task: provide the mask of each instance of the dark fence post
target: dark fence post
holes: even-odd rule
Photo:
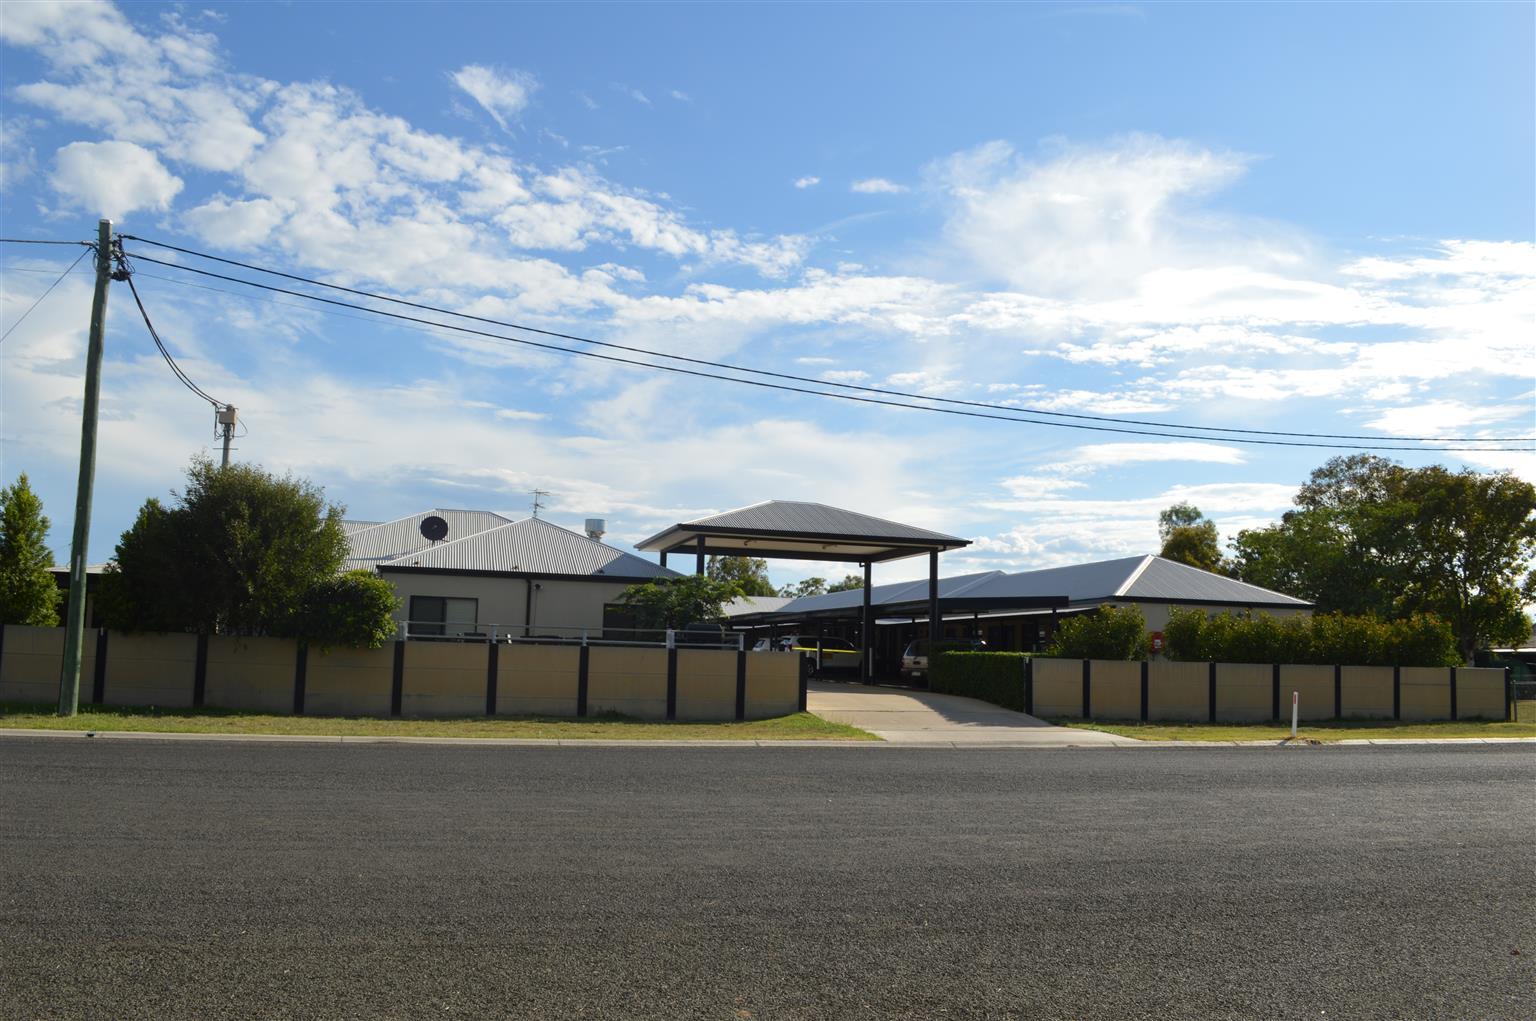
[[[1149,711],[1149,664],[1148,660],[1142,660],[1140,667],[1140,720],[1144,723],[1148,721]]]
[[[588,713],[589,667],[590,647],[584,644],[580,647],[579,654],[576,713],[577,717],[586,717]]]
[[[1271,679],[1272,685],[1272,720],[1281,720],[1281,715],[1280,707],[1281,703],[1281,665],[1275,662],[1272,666],[1272,675]]]
[[[1342,719],[1342,664],[1335,664],[1333,668],[1334,698],[1334,719]]]
[[[1208,664],[1208,722],[1214,724],[1217,720],[1217,663],[1213,661]]]
[[[293,698],[293,713],[300,716],[304,713],[307,677],[307,655],[308,649],[307,642],[300,640],[297,645],[295,668]]]
[[[495,640],[488,641],[486,700],[485,702],[486,710],[485,715],[489,717],[496,714],[499,661],[499,645]]]
[[[92,702],[98,704],[104,703],[105,683],[109,638],[109,631],[105,628],[98,628],[97,633],[97,639],[93,677]]]
[[[1458,667],[1452,666],[1449,671],[1450,719],[1455,722],[1458,718]]]
[[[739,721],[745,720],[746,714],[747,653],[744,648],[737,650],[736,659],[735,714],[735,719]]]
[[[194,677],[193,700],[193,708],[202,708],[205,704],[206,683],[207,675],[208,641],[207,634],[198,634],[196,642]]]
[[[678,650],[674,648],[668,648],[667,654],[666,720],[671,721],[676,720],[677,706],[677,685]]]
[[[798,711],[803,712],[807,711],[808,699],[808,684],[810,673],[810,658],[801,653],[799,664],[799,678]]]
[[[1401,667],[1394,664],[1393,671],[1393,720],[1400,720],[1401,706]]]
[[[4,646],[5,624],[0,621],[0,666],[3,666]]]
[[[1085,658],[1082,662],[1082,718],[1091,720],[1091,660]]]
[[[1033,657],[1025,656],[1024,661],[1024,676],[1023,681],[1024,685],[1023,700],[1024,712],[1033,716],[1034,709],[1033,686]]]
[[[403,681],[405,661],[406,644],[405,640],[397,640],[395,643],[392,677],[390,712],[391,717],[398,717],[402,715],[403,701]]]
[[[1518,718],[1516,695],[1513,678],[1512,667],[1506,666],[1504,670],[1504,677],[1506,697],[1506,709],[1505,722],[1511,722]]]

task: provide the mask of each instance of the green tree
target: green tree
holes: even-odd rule
[[[274,476],[255,465],[236,464],[222,469],[205,459],[196,459],[188,469],[186,488],[169,507],[152,498],[142,507],[135,522],[118,543],[115,564],[104,579],[102,609],[110,626],[130,630],[196,630],[205,633],[299,635],[305,600],[314,588],[334,581],[348,551],[339,506],[327,506],[320,488],[305,480]]]
[[[1315,471],[1296,496],[1296,508],[1270,527],[1240,532],[1234,544],[1239,575],[1245,580],[1311,600],[1320,612],[1373,613],[1389,618],[1407,618],[1417,613],[1431,614],[1450,624],[1464,660],[1479,646],[1517,640],[1529,634],[1530,623],[1520,605],[1536,597],[1536,486],[1507,473],[1452,472],[1439,465],[1413,470],[1372,454],[1335,458]]]
[[[1173,531],[1178,528],[1193,526],[1206,519],[1198,507],[1186,502],[1181,502],[1164,509],[1159,515],[1159,537],[1165,543]]]
[[[824,594],[828,591],[826,580],[820,577],[812,577],[792,585],[787,585],[780,588],[777,594],[782,597],[795,598]]]
[[[767,560],[742,556],[709,556],[706,568],[707,576],[718,581],[733,582],[740,587],[742,596],[774,596],[777,592],[767,576]]]
[[[401,601],[389,581],[368,570],[353,570],[320,582],[306,591],[295,629],[297,635],[323,647],[334,643],[360,648],[379,648],[395,636],[396,628],[393,615],[401,606]]]
[[[1149,653],[1145,619],[1139,608],[1132,606],[1120,608],[1106,606],[1089,613],[1070,616],[1061,619],[1047,652],[1047,656],[1075,659],[1135,660],[1145,659]]]
[[[862,576],[855,574],[847,574],[842,580],[828,585],[826,592],[835,592],[857,590],[863,589],[864,583]]]
[[[23,472],[12,486],[0,488],[0,623],[50,627],[57,625],[60,592],[51,570],[54,565],[53,555],[47,544],[50,521],[43,513],[41,501],[31,489],[27,475]]]
[[[1162,511],[1159,516],[1159,533],[1162,543],[1159,555],[1167,559],[1215,573],[1228,573],[1228,568],[1221,555],[1219,534],[1214,523],[1203,515],[1198,508],[1188,503],[1178,503]]]
[[[679,629],[693,623],[717,623],[723,621],[723,605],[743,594],[738,583],[697,575],[690,575],[677,578],[665,578],[629,586],[621,595],[618,601],[632,608],[636,627],[640,629]]]

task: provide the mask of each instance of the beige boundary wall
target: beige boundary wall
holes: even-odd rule
[[[413,641],[392,643],[376,650],[300,648],[294,640],[177,634],[128,634],[87,631],[81,675],[80,701],[113,704],[185,708],[203,706],[317,715],[430,716],[535,715],[570,718],[614,711],[643,719],[709,720],[760,719],[790,714],[803,708],[804,690],[800,656],[789,653],[753,653],[722,650]],[[0,628],[0,701],[52,704],[57,700],[65,630],[12,625]],[[98,670],[97,649],[105,638],[105,652]]]
[[[1082,718],[1086,699],[1093,719],[1204,722],[1254,722],[1289,719],[1293,692],[1297,698],[1299,719],[1312,721],[1345,718],[1415,721],[1466,719],[1506,719],[1505,672],[1495,668],[1339,667],[1320,665],[1177,662],[1091,661],[1035,658],[1030,661],[1029,700],[1034,716]]]

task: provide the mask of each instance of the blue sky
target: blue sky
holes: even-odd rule
[[[6,237],[87,239],[103,214],[123,231],[314,277],[559,331],[830,380],[1020,406],[1197,425],[1374,435],[1531,436],[1536,430],[1536,126],[1531,5],[645,5],[374,5],[132,5],[8,4],[1,15],[0,217]],[[356,518],[386,518],[433,506],[487,508],[522,517],[536,487],[560,524],[601,515],[620,546],[676,520],[771,498],[819,500],[976,539],[946,570],[1021,569],[1155,551],[1157,510],[1183,498],[1202,506],[1226,535],[1275,520],[1307,473],[1337,451],[1141,438],[875,408],[620,368],[337,314],[140,262],[136,282],[169,345],[202,388],[238,406],[248,427],[237,456],[315,479]],[[113,285],[92,558],[103,560],[143,499],[175,489],[188,458],[212,445],[212,415],[160,363],[122,285]],[[27,471],[47,504],[62,555],[72,509],[88,275],[81,266],[0,345],[4,478]],[[3,322],[8,329],[68,264],[51,250],[3,246]],[[1536,474],[1530,454],[1413,452],[1400,459]],[[841,567],[775,564],[780,582]],[[896,563],[878,573],[895,580],[923,567]]]

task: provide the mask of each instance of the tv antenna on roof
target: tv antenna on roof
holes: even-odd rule
[[[540,510],[542,510],[544,505],[541,498],[551,495],[549,492],[539,489],[535,489],[532,493],[533,498],[532,505],[532,517],[538,518]]]

